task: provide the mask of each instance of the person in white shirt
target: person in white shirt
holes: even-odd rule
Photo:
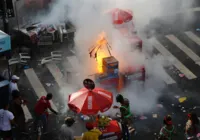
[[[10,104],[5,104],[3,109],[0,109],[0,132],[2,136],[0,136],[4,139],[10,139],[12,136],[11,128],[12,130],[11,123],[15,124],[14,123],[14,116],[12,112],[8,111],[9,105]]]
[[[11,77],[11,80],[9,84],[9,97],[10,101],[12,97],[12,92],[15,90],[19,91],[18,86],[17,84],[20,78],[18,76],[14,75]]]
[[[75,122],[75,120],[73,118],[69,117],[68,116],[65,120],[65,124],[62,125],[60,131],[60,138],[63,140],[74,140],[75,139],[74,135],[74,131],[73,131],[72,127]]]

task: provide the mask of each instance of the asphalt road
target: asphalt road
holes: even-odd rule
[[[174,123],[178,130],[179,134],[175,140],[183,140],[184,138],[183,129],[187,118],[186,114],[196,106],[200,106],[199,97],[200,97],[199,92],[199,78],[193,80],[189,80],[185,77],[181,78],[177,75],[179,74],[173,72],[177,70],[166,69],[168,74],[176,80],[176,84],[171,85],[167,85],[163,88],[156,92],[162,93],[162,94],[157,101],[158,104],[162,104],[164,107],[157,107],[155,104],[155,109],[148,113],[142,114],[148,118],[144,120],[137,119],[135,122],[135,126],[137,130],[137,134],[133,139],[152,140],[155,138],[155,133],[158,133],[162,126],[162,122],[165,115],[170,114],[172,115]],[[180,19],[176,21],[176,18],[171,18],[171,24],[166,24],[162,22],[157,21],[157,25],[161,25],[159,29],[156,29],[156,38],[163,44],[168,46],[171,53],[175,56],[194,73],[198,78],[200,75],[200,71],[199,67],[195,66],[191,59],[183,60],[182,59],[188,56],[179,50],[162,36],[169,34],[174,34],[183,40],[185,44],[195,51],[200,56],[198,45],[193,43],[187,37],[186,39],[185,35],[181,32],[189,30],[194,32],[200,37],[199,33],[195,31],[199,24],[198,12],[197,11],[196,17],[192,23],[188,25],[178,26],[174,26],[173,22],[174,23],[179,22],[178,25],[183,24]],[[52,75],[46,67],[42,67],[38,65],[39,56],[48,55],[50,50],[56,49],[53,47],[44,49],[43,47],[43,51],[39,51],[34,54],[37,54],[37,58],[34,58],[35,61],[32,62],[31,67],[33,67],[42,83],[47,91],[53,93],[57,95],[59,88]],[[32,112],[35,103],[37,99],[34,92],[31,87],[24,74],[22,72],[20,76],[21,78],[20,89],[23,95],[27,98],[29,102],[28,107]],[[76,135],[80,135],[84,127],[80,121],[75,128]],[[181,97],[185,96],[188,99],[183,103],[179,103],[177,98],[175,96],[177,95]],[[54,102],[58,102],[60,96],[55,96]],[[158,118],[153,118],[151,114],[158,114]],[[45,83],[49,83],[53,83],[53,86],[48,87]],[[199,116],[199,109],[194,109]],[[71,55],[69,50],[66,50],[67,53],[70,53],[67,55]],[[152,21],[152,26],[156,21]],[[53,124],[54,120],[53,118],[51,122]],[[62,49],[62,47],[58,48],[58,49]],[[174,49],[170,49],[171,46]],[[52,130],[52,127],[48,128]],[[140,115],[139,113],[135,115]],[[163,19],[157,19],[162,20]],[[185,110],[185,112],[182,111]]]

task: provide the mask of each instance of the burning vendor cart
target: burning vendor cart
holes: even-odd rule
[[[111,55],[111,49],[112,49],[105,37],[105,33],[103,34],[102,34],[97,42],[89,51],[90,57],[94,57],[97,61],[98,72],[95,76],[95,79],[100,85],[101,86],[105,88],[115,88],[119,91],[120,91],[125,87],[131,83],[133,81],[140,81],[144,82],[145,80],[145,67],[143,66],[135,66],[127,67],[124,69],[119,69],[119,62],[115,57]]]

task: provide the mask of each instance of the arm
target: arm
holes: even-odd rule
[[[121,116],[122,120],[124,117],[124,113],[125,115],[126,109],[121,107],[120,107]]]
[[[186,123],[185,130],[186,134],[191,127],[191,121],[187,121]]]
[[[50,103],[48,103],[48,109],[52,112],[57,115],[58,113],[52,108]]]
[[[50,107],[49,106],[49,110],[55,114],[57,115],[58,114],[55,110]]]
[[[13,112],[12,114],[10,111],[8,115],[10,116],[8,116],[10,121],[11,124],[17,126],[17,125],[14,120],[14,117]]]
[[[119,109],[119,106],[113,106],[114,109]]]
[[[16,125],[15,121],[14,120],[13,118],[11,121],[10,119],[11,124]]]
[[[161,129],[158,136],[158,140],[163,140],[164,139],[163,128],[161,128]]]

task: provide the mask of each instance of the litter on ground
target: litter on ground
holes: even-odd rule
[[[187,100],[187,97],[181,97],[180,99],[179,97],[179,102],[182,103]]]
[[[177,95],[175,96],[174,97],[178,99],[179,98],[181,97]]]
[[[51,85],[51,83],[46,83],[46,84],[49,88]]]
[[[184,74],[179,74],[179,78],[180,76],[181,78],[185,76]]]
[[[157,118],[159,116],[157,114],[153,114],[153,118]]]
[[[157,107],[162,108],[163,108],[163,105],[161,104],[157,104]]]
[[[142,116],[141,115],[140,120],[146,120],[148,118],[146,116]]]

